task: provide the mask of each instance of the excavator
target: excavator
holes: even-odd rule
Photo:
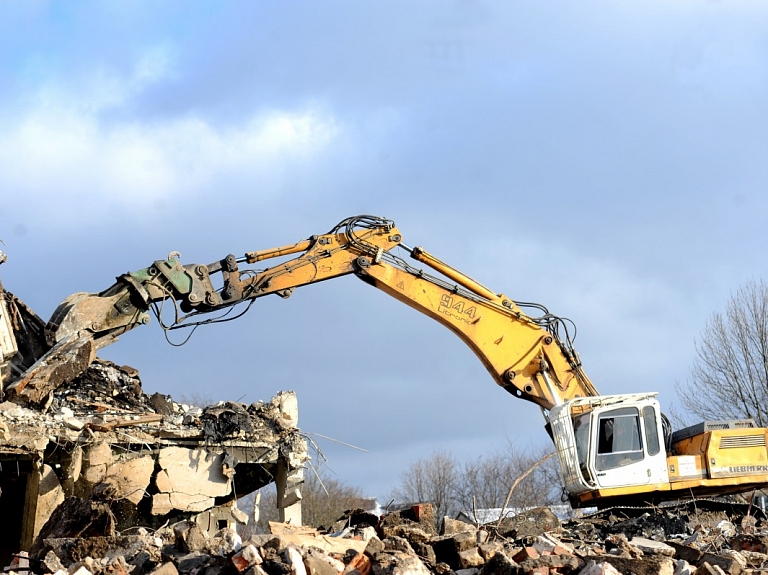
[[[421,248],[407,246],[393,220],[363,214],[343,220],[326,234],[315,235],[297,243],[225,258],[207,265],[182,263],[175,252],[145,268],[119,276],[113,286],[97,294],[75,293],[60,304],[45,327],[46,351],[27,351],[25,363],[13,363],[19,354],[5,299],[0,297],[0,370],[6,395],[30,398],[25,390],[35,389],[35,379],[43,367],[69,362],[84,348],[95,350],[110,344],[125,332],[149,322],[152,311],[164,329],[171,330],[233,319],[228,314],[240,303],[249,308],[257,298],[273,294],[287,299],[296,288],[351,274],[442,324],[469,346],[499,386],[516,397],[540,406],[559,461],[565,490],[572,507],[646,503],[738,493],[762,488],[768,484],[767,429],[756,427],[752,420],[708,421],[673,432],[667,419],[661,412],[656,392],[601,396],[583,370],[581,360],[573,346],[569,323],[538,304],[519,302],[486,287]],[[431,270],[429,274],[400,256],[396,248]],[[87,361],[65,371],[71,380],[87,366]],[[282,262],[258,270],[254,265],[280,257]],[[166,323],[169,309],[163,307],[171,305],[173,321]]]

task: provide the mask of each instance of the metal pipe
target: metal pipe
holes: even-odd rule
[[[413,248],[408,248],[401,243],[400,246],[409,250],[412,258],[423,263],[447,277],[451,279],[470,291],[493,302],[499,299],[498,295],[473,279],[438,259],[419,247]]]
[[[312,243],[311,240],[305,240],[295,244],[291,244],[284,246],[259,251],[249,252],[245,253],[245,261],[248,263],[255,263],[264,260],[305,251],[309,249]]]

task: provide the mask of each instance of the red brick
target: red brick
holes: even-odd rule
[[[533,547],[525,547],[513,556],[513,560],[518,563],[521,563],[526,560],[531,559],[538,559],[540,556],[536,549]]]
[[[370,560],[364,553],[358,553],[353,557],[344,570],[343,575],[370,575],[372,568]]]

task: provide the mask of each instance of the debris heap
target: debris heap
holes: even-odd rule
[[[306,443],[297,427],[298,414],[296,396],[291,392],[281,392],[270,401],[246,405],[229,401],[202,408],[179,404],[166,395],[144,395],[136,370],[97,359],[80,376],[53,389],[43,405],[6,401],[0,404],[0,512],[4,525],[0,538],[0,561],[20,549],[30,549],[37,536],[48,528],[47,522],[61,525],[79,516],[104,515],[98,510],[108,509],[109,518],[83,530],[109,536],[135,526],[152,528],[168,522],[192,519],[211,535],[224,526],[244,524],[249,518],[236,507],[236,499],[279,479],[280,503],[284,512],[300,499],[299,488],[303,478],[303,463],[308,459]]]
[[[195,521],[182,521],[153,530],[142,528],[123,535],[113,531],[105,514],[94,507],[80,508],[80,518],[47,525],[31,554],[17,557],[12,570],[63,575],[179,575],[430,575],[693,575],[765,575],[768,571],[768,524],[725,507],[717,511],[702,511],[693,506],[666,510],[657,508],[646,512],[614,509],[574,521],[561,523],[549,508],[538,508],[482,526],[444,517],[436,530],[431,505],[423,504],[379,518],[362,510],[347,511],[334,526],[335,534],[323,533],[313,528],[270,522],[270,534],[253,535],[244,542],[233,528],[224,528],[210,535]]]

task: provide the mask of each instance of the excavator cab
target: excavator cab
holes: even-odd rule
[[[566,481],[566,488],[572,497],[601,490],[611,489],[613,497],[621,495],[616,489],[634,493],[641,485],[645,493],[649,484],[663,484],[668,482],[664,427],[659,405],[654,393],[578,398],[553,407],[549,415],[553,430],[553,438],[560,457],[562,473]]]

